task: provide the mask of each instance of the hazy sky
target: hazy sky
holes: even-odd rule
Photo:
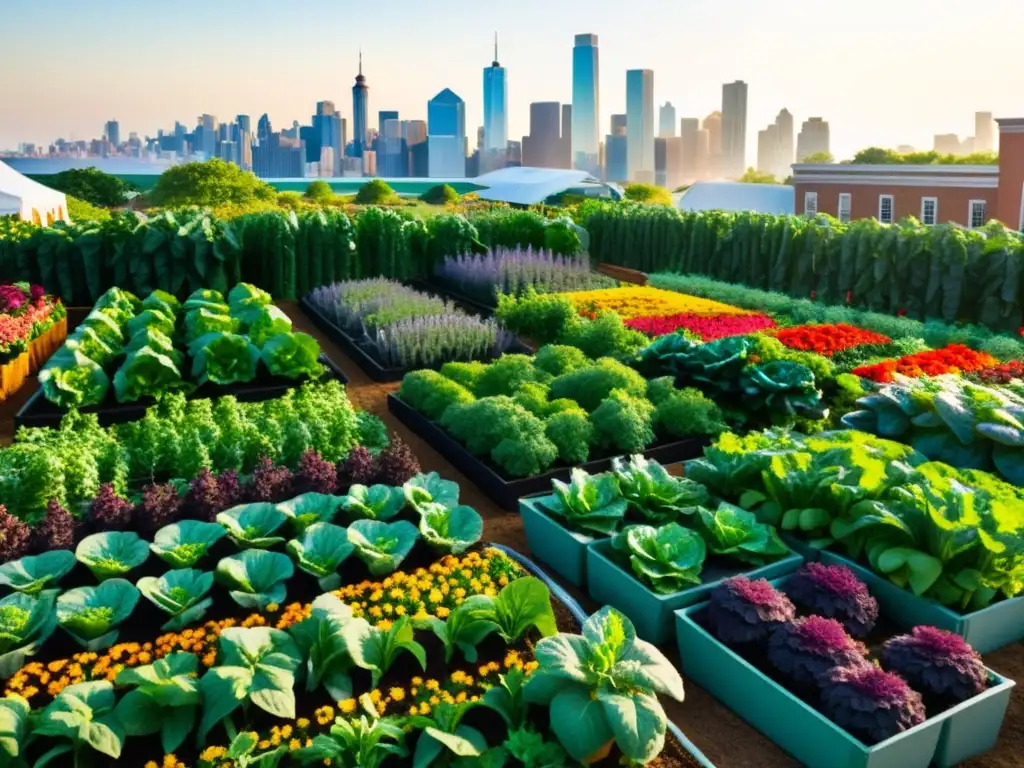
[[[721,84],[743,78],[749,85],[747,163],[756,161],[756,133],[786,106],[799,123],[813,115],[830,121],[833,151],[840,159],[867,145],[931,147],[933,133],[973,134],[975,110],[990,110],[997,116],[1024,116],[1023,0],[718,0],[516,0],[501,3],[458,0],[386,0],[380,4],[350,0],[46,0],[0,0],[0,105],[0,149],[25,140],[45,144],[57,137],[81,139],[101,136],[105,119],[118,118],[123,138],[132,130],[145,137],[180,120],[191,127],[204,111],[222,119],[268,112],[277,129],[308,120],[318,100],[334,100],[351,127],[351,90],[362,45],[373,125],[379,109],[397,109],[405,119],[426,118],[426,100],[447,86],[466,99],[469,135],[482,123],[482,68],[491,63],[493,31],[499,31],[499,56],[509,75],[510,139],[528,132],[528,104],[533,101],[571,101],[571,51],[575,33],[597,33],[600,43],[601,133],[607,133],[609,114],[625,111],[625,70],[653,68],[657,104],[671,100],[681,116],[704,116],[721,105]]]

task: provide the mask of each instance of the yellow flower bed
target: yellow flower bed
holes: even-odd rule
[[[570,300],[582,314],[593,314],[601,310],[613,310],[626,320],[636,317],[663,317],[686,313],[708,316],[753,314],[746,310],[710,300],[651,287],[626,286],[617,288],[586,291],[561,294]]]

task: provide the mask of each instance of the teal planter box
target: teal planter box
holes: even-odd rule
[[[1004,678],[989,670],[990,687],[982,694],[967,701],[948,711],[949,718],[944,721],[939,742],[933,763],[936,768],[952,768],[969,759],[987,752],[995,746],[1000,732],[1015,682]]]
[[[871,747],[865,745],[768,677],[705,631],[693,618],[707,603],[700,603],[675,612],[677,636],[683,674],[710,692],[730,709],[805,765],[815,768],[927,768],[935,755],[946,723],[955,710],[949,710],[909,730]]]
[[[535,558],[542,561],[565,580],[577,587],[583,587],[586,581],[586,549],[595,539],[566,529],[559,521],[548,515],[538,503],[540,499],[553,498],[549,496],[519,499],[520,511],[529,547]]]
[[[724,579],[741,574],[753,578],[774,579],[796,570],[803,562],[801,557],[794,553],[770,564],[758,568],[740,563],[728,568],[705,568],[701,574],[703,583],[670,595],[660,595],[652,591],[635,577],[632,572],[615,560],[610,539],[596,540],[587,548],[587,588],[592,599],[599,604],[613,606],[630,618],[639,637],[652,643],[659,644],[670,640],[673,632],[673,611],[706,599],[711,590]]]
[[[821,560],[822,549],[812,546],[805,540],[791,534],[779,531],[780,539],[791,549],[795,552],[801,555],[806,562],[817,562]]]
[[[891,617],[902,626],[932,625],[959,634],[980,653],[985,654],[1024,639],[1024,596],[1000,601],[984,609],[969,614],[960,614],[931,600],[919,597],[866,568],[843,556],[830,551],[821,551],[821,562],[831,565],[843,565],[851,569],[869,588],[878,601],[883,613]]]

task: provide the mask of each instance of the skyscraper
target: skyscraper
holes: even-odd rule
[[[399,112],[394,110],[381,110],[378,114],[378,132],[379,136],[383,137],[385,132],[385,123],[389,120],[399,120]]]
[[[659,137],[667,138],[676,136],[676,109],[671,102],[667,102],[659,108]]]
[[[728,178],[737,178],[743,174],[746,168],[746,154],[747,97],[748,87],[742,80],[723,85],[722,116],[722,173]]]
[[[779,164],[779,138],[777,125],[773,123],[758,132],[757,157],[757,170],[764,173],[775,175]]]
[[[119,122],[116,120],[110,120],[105,125],[105,134],[108,142],[116,148],[116,147],[120,146],[120,131]]]
[[[996,147],[996,126],[991,112],[975,112],[975,130],[973,151],[978,152],[988,152],[995,151]]]
[[[781,181],[791,175],[791,166],[794,162],[795,154],[794,119],[788,109],[784,108],[778,113],[775,122],[778,134],[778,166],[775,174]]]
[[[626,76],[627,84],[626,93],[627,115],[627,150],[628,176],[630,181],[653,183],[655,167],[654,160],[654,74],[652,70],[627,70]]]
[[[572,104],[563,104],[561,108],[561,138],[559,167],[566,169],[572,169]]]
[[[497,33],[495,33],[494,48],[494,57],[491,65],[483,69],[483,95],[484,103],[483,126],[483,138],[480,161],[481,165],[480,172],[486,172],[504,167],[507,159],[507,146],[508,142],[507,125],[508,101],[506,69],[500,65],[498,58],[498,50]]]
[[[528,167],[551,168],[566,168],[566,164],[562,149],[562,110],[559,102],[535,102],[530,105],[530,134],[522,138],[522,165]]]
[[[466,173],[466,157],[465,102],[447,87],[428,102],[428,175],[432,178],[464,178]]]
[[[689,184],[702,178],[702,175],[706,169],[706,142],[707,132],[701,130],[699,118],[681,118],[680,123],[680,162],[681,184]],[[704,145],[700,144],[703,136]],[[703,146],[703,154],[700,152]]]
[[[345,143],[344,121],[332,101],[322,101],[317,103],[316,114],[311,117],[312,125],[306,136],[306,162],[317,162],[321,163],[320,176],[340,176]],[[332,151],[325,156],[322,151],[329,147]],[[331,167],[324,167],[328,160]]]
[[[368,109],[368,95],[369,89],[362,71],[362,57],[360,49],[359,56],[359,71],[352,89],[353,97],[353,133],[354,155],[360,157],[369,140]]]
[[[599,65],[598,36],[593,34],[577,34],[573,51],[573,62],[572,129],[571,144],[574,154],[573,167],[593,173],[597,173],[599,158]]]
[[[830,133],[829,124],[820,117],[812,117],[804,122],[797,138],[797,161],[802,162],[809,156],[820,153],[826,153],[830,151]],[[959,141],[957,140],[957,149],[959,149]]]

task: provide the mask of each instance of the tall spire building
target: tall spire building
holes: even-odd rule
[[[486,172],[504,167],[506,163],[508,142],[507,125],[508,98],[507,87],[507,70],[500,65],[498,57],[498,40],[496,31],[494,42],[494,57],[491,65],[483,70],[483,95],[484,101],[483,138],[480,173]]]
[[[369,88],[366,84],[366,79],[363,74],[362,67],[362,55],[360,48],[359,57],[359,71],[352,89],[353,95],[353,133],[354,155],[362,158],[363,150],[369,146],[368,103]]]
[[[577,34],[573,51],[572,121],[571,144],[573,153],[572,164],[574,168],[597,173],[600,158],[599,119],[599,65],[598,36],[593,34]]]

